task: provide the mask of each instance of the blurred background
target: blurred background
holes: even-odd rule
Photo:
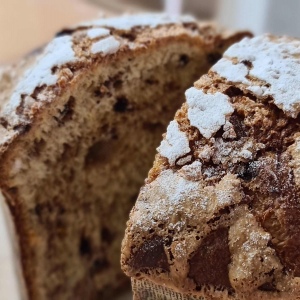
[[[208,20],[214,20],[224,26],[234,29],[250,29],[256,34],[267,32],[278,34],[286,34],[292,36],[300,37],[300,21],[298,17],[300,10],[300,1],[295,0],[180,0],[60,0],[0,0],[0,64],[10,63],[18,59],[23,55],[44,44],[60,29],[88,19],[120,14],[127,12],[159,11],[166,10],[175,14],[180,11],[184,13],[192,14],[201,19]]]

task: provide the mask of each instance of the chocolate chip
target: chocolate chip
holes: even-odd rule
[[[233,114],[230,118],[229,120],[231,124],[232,124],[237,137],[236,138],[237,140],[247,136],[248,129],[246,125],[244,123],[244,119],[243,117],[236,114]]]
[[[151,85],[159,84],[159,81],[157,79],[153,79],[149,78],[150,79],[146,79],[145,82],[146,84]]]
[[[267,282],[258,287],[258,290],[269,292],[273,292],[277,291],[276,287],[273,282]]]
[[[189,63],[190,59],[188,55],[184,54],[182,54],[181,56],[180,54],[179,61],[179,66],[183,67],[184,66],[185,66]]]
[[[136,35],[135,34],[131,32],[132,33],[124,33],[120,35],[121,37],[126,39],[130,41],[130,42],[134,42],[136,38]]]
[[[115,103],[113,108],[115,112],[122,113],[126,112],[127,110],[129,101],[128,100],[126,97],[119,97],[116,99],[116,103]]]
[[[199,247],[195,252],[193,256],[189,261],[190,269],[188,275],[189,278],[193,279],[197,286],[201,286],[212,285],[215,287],[224,287],[232,290],[228,274],[228,266],[231,261],[231,257],[228,244],[228,228],[223,227],[213,231],[206,237],[204,239]]]
[[[164,249],[164,242],[163,238],[158,236],[154,236],[151,240],[147,240],[133,255],[131,259],[128,264],[132,266],[133,268],[138,269],[144,269],[151,268],[149,269],[159,268],[169,272],[169,266],[167,256]]]
[[[108,227],[103,227],[101,231],[101,239],[104,243],[111,244],[114,240],[115,236],[112,232],[112,231],[107,228]]]
[[[89,239],[87,238],[88,237],[82,236],[80,240],[79,251],[81,256],[87,256],[91,255],[92,251],[91,243]]]
[[[0,118],[0,123],[6,130],[9,124],[7,120],[5,118],[1,117]]]
[[[248,69],[252,69],[253,67],[253,65],[251,61],[247,60],[244,60],[240,62],[243,63]]]

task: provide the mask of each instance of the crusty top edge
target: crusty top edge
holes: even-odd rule
[[[7,147],[26,127],[33,122],[35,114],[39,112],[44,105],[51,102],[81,73],[83,69],[94,64],[98,60],[105,59],[127,49],[134,51],[148,46],[149,40],[175,36],[188,35],[201,39],[206,47],[212,47],[215,41],[220,43],[224,40],[230,39],[235,35],[218,29],[213,25],[208,23],[199,23],[190,16],[173,17],[162,14],[127,15],[119,18],[108,18],[81,24],[72,30],[67,30],[62,32],[43,48],[42,52],[35,55],[35,62],[17,79],[10,95],[5,96],[0,92],[0,96],[3,104],[0,113],[0,152],[6,151]],[[145,31],[151,31],[151,35],[145,33]]]
[[[240,42],[233,45],[224,53],[224,57],[216,64],[212,67],[212,71],[217,73],[220,77],[224,78],[228,81],[233,83],[245,85],[248,91],[259,97],[272,97],[275,105],[284,111],[287,116],[296,118],[300,111],[300,96],[298,92],[300,84],[300,40],[284,36],[278,37],[266,34],[252,38],[245,38]]]

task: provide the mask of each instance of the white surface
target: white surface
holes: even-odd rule
[[[187,15],[180,16],[164,14],[165,13],[143,13],[145,14],[127,15],[119,16],[114,18],[102,19],[95,20],[87,22],[81,23],[80,26],[99,26],[112,27],[121,30],[129,30],[136,26],[147,26],[153,28],[157,27],[157,26],[166,24],[179,23],[193,22],[196,20],[192,17]]]
[[[5,203],[3,197],[0,193],[0,260],[0,300],[22,300],[26,299],[25,295],[22,295],[22,285],[18,275],[20,275],[19,260],[15,246],[13,238],[14,238],[14,234],[11,220],[9,220],[9,213]]]
[[[247,29],[252,31],[256,34],[271,33],[280,35],[284,34],[292,36],[300,37],[299,15],[300,7],[300,1],[294,0],[222,0],[218,0],[218,8],[216,13],[218,22],[227,27],[234,29]]]
[[[204,137],[208,139],[220,129],[222,125],[224,125],[226,120],[225,117],[231,115],[234,110],[229,100],[228,96],[218,92],[214,94],[207,94],[202,91],[193,87],[189,89],[185,92],[186,97],[188,106],[188,117],[191,125],[196,127]]]
[[[165,139],[161,142],[160,146],[157,149],[160,154],[164,157],[168,158],[170,165],[175,165],[176,160],[180,157],[190,152],[189,141],[185,133],[181,131],[180,132],[179,126],[176,120],[172,120],[174,121],[171,121],[167,128],[167,131]]]
[[[97,53],[101,53],[105,55],[110,54],[117,52],[120,46],[120,42],[113,37],[114,36],[109,36],[99,41],[94,43],[91,48],[91,53],[95,54]]]
[[[110,31],[108,29],[102,28],[93,28],[88,30],[87,31],[87,36],[91,39],[99,38],[102,37],[106,36],[110,34]]]
[[[298,92],[300,85],[300,40],[293,40],[283,37],[275,40],[267,36],[259,36],[251,39],[247,38],[232,46],[224,53],[224,57],[211,69],[228,80],[235,83],[243,83],[257,96],[272,96],[275,104],[289,116],[296,118],[300,111],[300,96]],[[265,84],[257,83],[248,79],[248,76],[260,80]],[[249,61],[253,66],[249,68],[242,62]],[[234,59],[238,62],[233,62]]]
[[[177,15],[177,16],[181,14],[182,13],[183,1],[181,0],[164,0],[164,11],[168,14],[173,15]]]

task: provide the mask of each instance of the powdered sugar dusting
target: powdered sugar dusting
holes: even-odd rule
[[[208,139],[212,137],[225,123],[226,120],[225,117],[231,115],[234,110],[232,106],[229,101],[229,97],[219,92],[212,94],[207,94],[202,91],[192,87],[186,91],[187,104],[189,105],[188,112],[188,117],[190,121],[191,125],[197,127],[203,136]]]
[[[176,160],[182,156],[190,152],[189,141],[185,133],[181,131],[180,130],[177,121],[173,120],[175,121],[171,121],[167,129],[166,137],[165,138],[157,149],[160,154],[165,157],[168,158],[170,165],[175,165]]]
[[[9,103],[4,110],[4,114],[9,114],[9,116],[12,121],[16,118],[19,118],[13,112],[15,108],[20,104],[21,99],[21,95],[29,95],[33,93],[36,87],[39,87],[45,85],[54,85],[57,81],[58,77],[56,74],[52,74],[52,68],[56,66],[61,66],[67,63],[76,61],[75,53],[72,48],[72,38],[69,36],[62,36],[54,39],[48,44],[40,58],[37,61],[24,75],[17,85]]]
[[[105,55],[116,53],[120,46],[120,42],[113,37],[114,36],[110,36],[108,37],[103,39],[99,41],[94,43],[91,48],[91,53],[95,54],[97,53],[101,53]]]
[[[87,31],[87,36],[91,39],[99,38],[102,37],[106,36],[110,34],[110,31],[108,29],[102,28],[93,28],[88,30]]]
[[[162,221],[166,221],[168,220],[174,224],[179,221],[184,222],[184,218],[177,219],[176,215],[180,214],[180,212],[184,212],[185,217],[192,217],[192,215],[189,216],[188,211],[194,211],[190,208],[198,206],[201,201],[201,192],[202,186],[201,182],[197,182],[189,181],[179,174],[169,169],[162,172],[158,178],[142,189],[138,200],[135,207],[133,215],[132,214],[133,223],[138,226],[155,226],[154,220]]]
[[[195,19],[192,17],[187,15],[183,16],[171,16],[166,14],[160,13],[147,13],[149,14],[126,15],[113,18],[94,20],[94,21],[82,23],[81,26],[99,26],[112,27],[116,29],[123,30],[129,30],[133,28],[138,26],[155,28],[160,25],[176,23],[186,23],[195,22]]]
[[[300,41],[290,39],[286,37],[277,38],[269,36],[260,36],[251,39],[247,38],[232,46],[225,52],[224,57],[211,70],[217,72],[220,76],[225,78],[230,81],[247,85],[250,91],[259,97],[264,96],[272,96],[274,99],[274,103],[288,115],[295,118],[300,113],[300,95],[299,91],[300,81]],[[263,81],[261,83],[256,83],[248,78],[250,77]],[[249,68],[246,64],[251,65]]]

